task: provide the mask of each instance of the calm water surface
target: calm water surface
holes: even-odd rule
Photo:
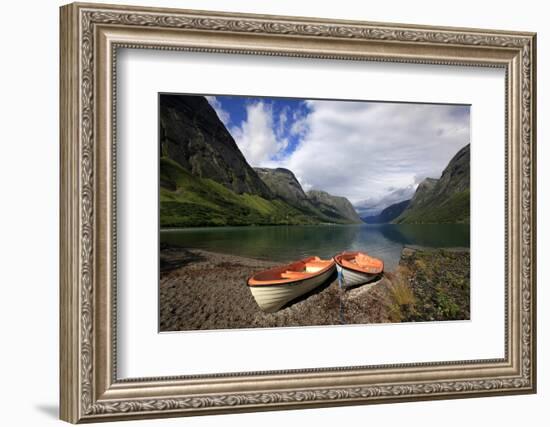
[[[316,255],[326,259],[344,250],[355,250],[364,251],[384,261],[386,270],[392,270],[397,266],[403,246],[413,245],[436,248],[463,247],[470,247],[470,226],[466,224],[387,224],[370,225],[358,225],[281,226],[235,227],[216,227],[161,230],[160,242],[189,248],[193,248],[279,262],[286,262]]]

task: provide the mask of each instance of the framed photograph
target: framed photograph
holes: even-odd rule
[[[529,393],[536,392],[536,311],[535,34],[531,33],[87,4],[73,4],[61,7],[61,250],[61,347],[60,351],[61,419],[74,423],[82,422]]]

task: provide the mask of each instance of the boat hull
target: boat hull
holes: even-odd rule
[[[326,271],[313,277],[296,282],[283,284],[254,286],[248,286],[259,307],[266,312],[275,312],[279,310],[286,304],[314,289],[327,281],[334,272],[334,266]]]
[[[374,280],[381,275],[379,274],[374,274],[364,273],[356,271],[343,267],[336,263],[337,272],[338,271],[340,287],[345,289],[367,284],[374,281],[371,285],[366,286],[374,286],[377,282]]]

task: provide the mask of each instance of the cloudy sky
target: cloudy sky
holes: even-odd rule
[[[292,170],[305,190],[320,189],[335,195],[345,196],[360,210],[370,213],[411,196],[419,182],[428,177],[439,178],[443,169],[458,150],[470,142],[470,106],[370,102],[311,100],[226,96],[208,96],[208,100],[230,132],[249,163],[255,167],[283,167]]]

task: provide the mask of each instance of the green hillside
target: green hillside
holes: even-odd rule
[[[451,195],[449,198],[439,201],[432,201],[433,205],[429,206],[419,207],[412,211],[408,212],[406,218],[398,218],[396,223],[458,223],[469,223],[470,219],[470,190],[465,191]]]
[[[160,161],[160,209],[161,227],[216,226],[230,225],[309,224],[317,224],[319,220],[308,215],[278,199],[268,200],[258,195],[245,194],[237,194],[226,187],[210,179],[200,178],[189,173],[173,160],[163,157]]]
[[[420,183],[409,205],[393,222],[398,223],[470,223],[470,143],[464,147],[452,158],[439,179],[427,178]]]

